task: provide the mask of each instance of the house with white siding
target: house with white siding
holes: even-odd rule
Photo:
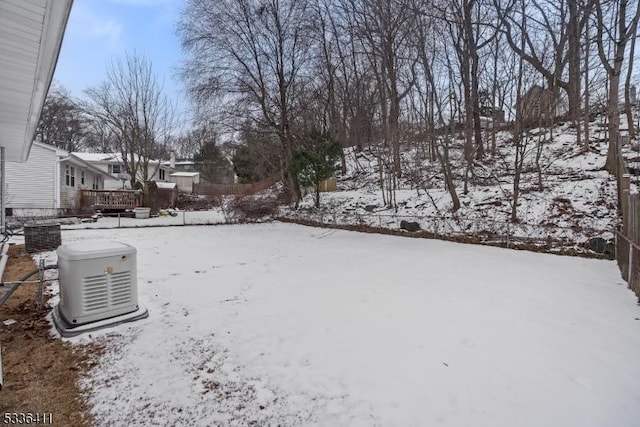
[[[104,188],[109,190],[122,189],[131,189],[130,178],[125,169],[121,153],[86,153],[74,152],[73,155],[83,160],[97,168],[115,177],[104,182]],[[168,182],[169,174],[174,170],[169,166],[157,160],[150,160],[148,165],[147,172],[148,179],[158,182]],[[144,179],[142,171],[140,169],[137,173],[137,180],[141,181]]]
[[[118,178],[97,168],[71,153],[43,143],[34,142],[29,156],[26,162],[5,162],[5,210],[8,216],[25,217],[36,217],[57,216],[67,212],[72,212],[80,209],[80,189],[104,189],[104,182]]]

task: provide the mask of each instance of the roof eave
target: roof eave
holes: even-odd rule
[[[37,44],[37,53],[26,55],[23,51],[20,61],[28,61],[36,66],[15,85],[10,87],[12,91],[16,86],[25,92],[25,97],[18,101],[6,98],[5,108],[14,108],[18,106],[24,111],[13,122],[13,126],[9,121],[10,130],[4,135],[4,139],[0,143],[5,149],[5,156],[7,161],[23,162],[27,160],[47,94],[53,78],[73,0],[45,0],[42,12],[42,25]],[[17,26],[12,37],[0,40],[2,46],[14,46],[14,53],[16,48],[27,44],[28,37],[33,37],[34,26],[29,29]],[[5,72],[10,73],[17,70],[10,68],[0,69],[0,78],[5,79]],[[3,6],[8,10],[19,11],[13,2],[9,2]],[[8,62],[12,60],[11,53],[7,53],[5,58]],[[29,13],[35,13],[36,9],[31,9]]]

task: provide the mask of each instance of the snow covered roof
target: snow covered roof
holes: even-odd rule
[[[0,4],[0,96],[0,141],[5,150],[5,160],[23,162],[27,160],[33,141],[35,131],[54,72],[73,0],[2,0]]]
[[[78,157],[88,162],[99,163],[103,162],[106,163],[123,163],[123,155],[120,153],[96,153],[74,152],[73,154]],[[158,160],[149,160],[150,164],[159,164],[162,166],[166,166]],[[140,156],[135,155],[136,162],[140,160]]]
[[[199,175],[199,172],[175,172],[170,174],[171,177],[193,177]]]
[[[71,153],[63,149],[56,147],[52,145],[40,142],[34,142],[33,145],[36,146],[53,151],[55,152],[57,157],[60,162],[68,162],[74,165],[88,169],[92,171],[97,174],[100,174],[108,178],[113,179],[119,179],[111,174],[94,166],[90,162],[77,155],[80,154],[88,154],[86,153]]]
[[[112,160],[116,160],[114,153],[91,153],[77,152],[73,152],[73,155],[85,161],[90,162],[98,162]]]
[[[54,151],[59,161],[64,162],[68,162],[78,166],[92,170],[93,172],[101,174],[109,178],[116,179],[116,177],[104,171],[99,169],[94,166],[89,162],[77,154],[88,154],[86,153],[71,153],[61,148],[57,147],[53,145],[35,141],[32,145],[39,147],[49,150]]]
[[[177,166],[188,166],[193,165],[196,163],[194,161],[190,161],[186,160],[184,161],[176,161],[173,163]],[[163,161],[162,164],[164,166],[170,166],[172,162],[168,161]]]
[[[55,152],[59,156],[66,156],[70,154],[64,150],[63,150],[52,145],[41,142],[33,141],[33,145],[41,147]]]
[[[177,184],[176,183],[168,182],[156,182],[156,185],[158,189],[168,189],[172,190],[172,189],[176,188]]]
[[[76,165],[77,166],[83,167],[92,171],[96,174],[101,175],[110,179],[117,180],[117,177],[107,172],[96,167],[90,163],[80,158],[73,153],[71,153],[66,157],[61,159],[61,161],[67,161]]]

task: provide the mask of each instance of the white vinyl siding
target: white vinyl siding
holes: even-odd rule
[[[106,190],[122,189],[122,181],[118,179],[105,177],[101,176],[98,183],[94,182],[90,175],[87,175],[85,182],[85,187],[93,189],[108,189]],[[88,161],[92,166],[107,173],[111,173],[112,168],[113,164],[109,164],[99,161]],[[128,181],[125,183],[128,189]],[[96,185],[99,188],[95,188]]]
[[[74,186],[71,186],[71,181],[69,181],[69,185],[67,185],[67,178],[70,178],[71,176],[67,176],[66,171],[73,169],[75,174],[75,167],[68,165],[63,162],[61,165],[61,173],[59,178],[61,182],[60,189],[60,198],[61,200],[60,207],[64,209],[71,209],[76,208],[76,202],[79,202],[79,190],[74,181]]]
[[[7,194],[6,207],[13,208],[32,208],[36,209],[49,208],[56,208],[56,196],[55,181],[57,157],[55,150],[41,146],[37,144],[33,144],[28,161],[23,163],[11,162],[6,162],[6,190]]]
[[[6,162],[6,184],[7,200],[6,207],[23,212],[32,210],[34,215],[39,215],[38,210],[50,210],[56,214],[58,209],[79,209],[80,195],[80,189],[104,189],[104,179],[102,173],[89,167],[81,161],[69,157],[68,153],[40,143],[34,143],[28,161],[23,163]]]

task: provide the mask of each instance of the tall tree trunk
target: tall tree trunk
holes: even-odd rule
[[[513,139],[515,147],[516,153],[514,161],[514,171],[513,194],[511,209],[511,222],[517,222],[517,209],[520,192],[519,186],[521,177],[522,167],[524,162],[523,135],[524,113],[523,111],[524,107],[522,97],[523,76],[524,66],[524,59],[520,55],[518,66],[518,73],[516,89],[516,109],[515,118]],[[523,31],[526,31],[526,26],[524,10],[524,0],[521,0],[522,10],[522,25]],[[521,49],[524,50],[524,39],[522,39]]]
[[[607,117],[608,121],[608,125],[609,143],[605,168],[614,175],[618,175],[618,162],[619,140],[619,123],[620,119],[619,114],[619,100],[618,96],[619,90],[619,74],[609,75],[609,93]]]
[[[640,6],[636,6],[635,15],[627,26],[627,14],[628,0],[620,0],[617,13],[615,17],[617,25],[613,40],[614,50],[613,64],[611,64],[605,53],[603,37],[605,30],[604,18],[600,2],[596,2],[596,8],[598,24],[598,53],[605,68],[609,79],[609,95],[607,116],[608,120],[609,146],[605,168],[619,178],[618,162],[619,144],[619,97],[620,77],[624,59],[627,41],[636,36],[637,27],[640,16]]]
[[[493,74],[492,91],[491,95],[492,103],[492,118],[491,141],[491,155],[493,158],[496,154],[496,139],[499,111],[497,108],[498,72],[498,58],[500,43],[500,37],[495,37],[495,42],[494,51],[495,55],[494,59]]]
[[[452,200],[452,211],[456,212],[461,206],[459,198],[455,189],[455,185],[453,179],[450,160],[449,157],[449,153],[448,142],[441,143],[442,148],[442,152],[436,146],[437,155],[442,167],[445,180],[446,189],[449,193]]]
[[[389,46],[385,61],[386,59],[385,67],[389,85],[389,112],[387,124],[388,134],[388,142],[390,143],[392,150],[393,173],[399,178],[402,174],[400,152],[399,131],[400,103],[400,95],[398,90],[397,73],[393,50]]]
[[[475,155],[476,159],[481,159],[484,155],[484,148],[482,138],[482,134],[480,118],[480,109],[478,92],[479,90],[479,61],[477,41],[474,32],[472,20],[472,16],[475,0],[465,1],[464,8],[464,27],[466,48],[470,65],[470,73],[469,77],[470,83],[470,98],[475,145]]]
[[[568,81],[569,115],[569,119],[577,125],[580,118],[580,36],[579,13],[578,0],[567,0],[569,12],[568,33],[568,60],[569,76]],[[578,134],[581,132],[578,128]]]
[[[464,135],[465,139],[464,150],[465,161],[469,164],[473,161],[474,147],[473,141],[474,117],[474,113],[470,73],[471,73],[470,65],[470,59],[467,54],[467,52],[461,52],[461,66],[462,82],[464,90]]]
[[[636,139],[636,132],[634,124],[632,111],[631,88],[631,81],[633,69],[636,37],[632,35],[631,40],[628,65],[626,76],[625,85],[625,101],[624,108],[626,115],[628,127],[628,132],[631,139]]]
[[[584,133],[583,150],[585,153],[589,151],[590,147],[590,133],[589,129],[590,117],[590,96],[589,73],[589,60],[590,44],[589,23],[588,20],[585,24],[585,37],[584,70]]]

